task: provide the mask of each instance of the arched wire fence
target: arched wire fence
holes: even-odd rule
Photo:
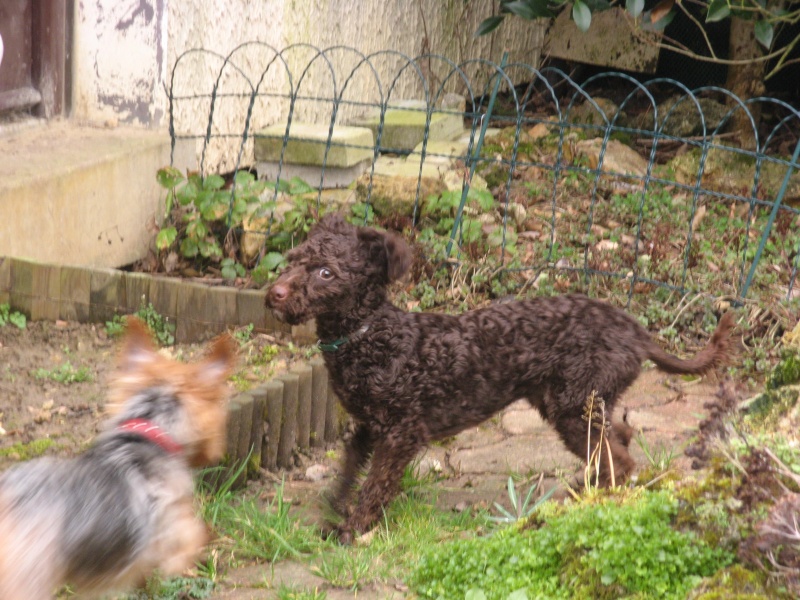
[[[429,242],[430,259],[493,261],[501,271],[527,274],[529,284],[557,292],[575,290],[610,295],[627,304],[637,295],[663,290],[678,297],[697,293],[738,303],[748,299],[791,301],[798,297],[797,271],[800,260],[800,139],[800,111],[782,100],[765,97],[743,100],[716,86],[690,90],[672,79],[641,81],[622,73],[599,74],[579,85],[559,70],[475,59],[458,64],[435,54],[412,58],[393,51],[364,54],[347,47],[320,49],[300,44],[280,50],[252,41],[224,56],[201,48],[179,56],[169,82],[169,125],[175,165],[181,152],[198,157],[201,175],[259,169],[258,147],[262,142],[271,144],[269,176],[276,185],[249,209],[243,222],[233,222],[237,178],[230,187],[228,221],[238,235],[258,235],[260,252],[241,261],[253,264],[285,237],[280,204],[296,161],[293,143],[317,144],[317,157],[301,166],[310,189],[301,187],[313,213],[335,207],[367,220],[373,212],[385,222],[412,224]],[[339,179],[340,154],[355,151],[361,159],[349,172],[352,194],[333,196],[322,188],[350,183]],[[371,142],[350,141],[335,134],[345,126],[371,127]],[[459,140],[445,151],[439,125],[447,119],[459,128],[444,135],[444,142]],[[395,133],[411,130],[410,121],[422,123],[408,141]],[[392,178],[402,191],[390,199]]]

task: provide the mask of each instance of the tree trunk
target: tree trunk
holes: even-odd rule
[[[727,89],[736,95],[743,101],[762,95],[765,89],[763,81],[765,66],[765,62],[752,62],[742,65],[733,65],[729,67],[726,84]],[[755,37],[754,27],[755,21],[751,20],[745,20],[735,16],[731,16],[731,24],[729,46],[729,60],[751,60],[762,56],[762,50]],[[743,149],[756,150],[756,136],[749,118],[743,110],[739,109],[731,116],[731,129],[736,132],[740,145]],[[757,128],[760,120],[760,105],[751,103],[748,107]],[[733,108],[735,103],[729,100],[729,105]]]

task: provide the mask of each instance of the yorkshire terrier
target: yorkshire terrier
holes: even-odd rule
[[[230,336],[222,335],[211,344],[207,357],[196,364],[183,364],[158,354],[145,325],[130,317],[118,365],[111,383],[108,406],[110,417],[88,451],[68,461],[45,458],[22,464],[0,474],[0,599],[5,600],[44,600],[52,598],[57,588],[67,584],[87,598],[140,586],[155,570],[166,576],[179,574],[192,566],[209,537],[204,523],[194,514],[192,468],[213,464],[222,457],[225,446],[225,428],[229,390],[226,380],[235,368],[236,348]]]

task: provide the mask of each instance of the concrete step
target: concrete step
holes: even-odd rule
[[[156,171],[170,162],[170,142],[167,133],[128,128],[103,129],[79,126],[64,122],[50,122],[39,126],[0,132],[0,227],[0,256],[9,256],[59,264],[96,267],[121,267],[145,256],[154,234],[154,226],[162,216],[164,192],[156,183]]]

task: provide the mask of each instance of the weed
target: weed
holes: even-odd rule
[[[9,323],[10,323],[16,326],[20,329],[25,329],[27,324],[25,315],[17,311],[11,311],[9,303],[0,304],[0,327],[3,327]]]
[[[147,581],[143,590],[126,595],[126,600],[200,600],[211,597],[214,587],[214,582],[202,577],[193,578],[181,577],[170,579],[162,580],[154,576]]]
[[[282,582],[276,592],[278,600],[327,600],[327,593],[324,591],[316,589],[312,590],[303,589],[296,586],[288,586]]]
[[[254,325],[251,323],[246,326],[238,328],[233,332],[232,337],[239,343],[240,347],[243,346],[252,339],[253,329],[254,331]]]
[[[497,517],[490,517],[491,520],[500,523],[512,523],[529,518],[537,509],[553,495],[557,488],[553,487],[538,498],[531,504],[531,500],[535,491],[541,492],[541,486],[544,476],[542,473],[537,481],[531,485],[524,499],[521,503],[517,492],[513,477],[509,476],[507,486],[509,499],[513,512],[510,512],[497,502],[494,503],[495,508],[500,512],[501,516]]]
[[[21,461],[26,461],[41,456],[50,448],[54,445],[53,439],[44,438],[31,441],[28,443],[18,443],[6,448],[0,448],[0,457],[13,457]]]
[[[32,374],[36,379],[45,379],[64,384],[70,384],[91,381],[92,377],[89,369],[85,367],[75,368],[69,360],[55,369],[50,370],[42,368],[34,370]]]
[[[568,598],[583,599],[634,596],[642,600],[659,598],[680,599],[703,578],[730,563],[733,557],[725,551],[708,546],[690,533],[676,531],[670,526],[677,509],[677,501],[664,492],[643,492],[620,504],[608,499],[561,508],[543,519],[536,529],[507,528],[490,537],[459,540],[425,549],[410,578],[410,583],[423,598],[463,598],[469,590],[482,590],[487,599],[505,599],[510,593],[525,590],[529,597]]]
[[[145,322],[158,341],[163,346],[174,345],[174,339],[175,325],[169,321],[168,317],[164,317],[158,313],[151,303],[146,303],[143,295],[139,310],[134,314],[140,319]],[[114,315],[113,319],[105,323],[106,332],[109,337],[118,337],[124,333],[126,327],[127,315]]]

